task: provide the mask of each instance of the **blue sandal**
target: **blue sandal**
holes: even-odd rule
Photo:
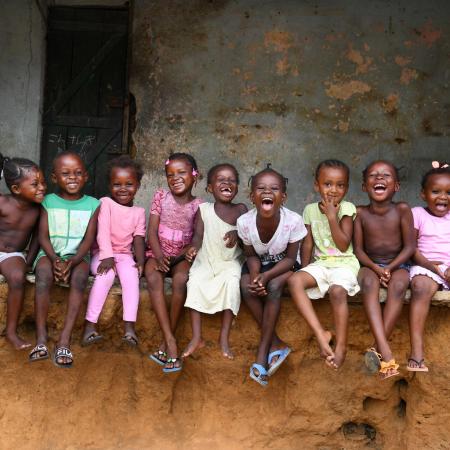
[[[268,375],[269,377],[273,375],[278,369],[285,360],[290,353],[292,348],[286,347],[285,348],[280,350],[276,350],[268,354],[268,366],[269,364]],[[278,357],[278,359],[274,362],[276,363],[271,364],[271,362],[274,357]]]
[[[251,378],[262,386],[265,387],[268,385],[268,381],[262,378],[263,376],[268,377],[268,372],[262,365],[255,363],[251,366],[250,370],[250,374],[249,372],[250,378]],[[256,369],[259,372],[258,375],[255,372]]]
[[[164,367],[163,370],[164,373],[168,373],[177,372],[182,370],[182,362],[181,358],[172,358],[168,357],[166,363],[164,364],[172,364],[172,367]],[[178,366],[174,365],[178,362],[181,364]]]
[[[148,356],[150,360],[154,361],[156,363],[161,366],[165,366],[165,365],[167,361],[167,353],[163,351],[159,350],[156,351]]]

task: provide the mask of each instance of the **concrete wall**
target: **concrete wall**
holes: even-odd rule
[[[163,162],[170,151],[186,151],[194,153],[204,173],[213,164],[223,161],[235,162],[243,179],[241,198],[246,196],[246,179],[269,162],[289,178],[289,206],[299,211],[315,198],[312,192],[312,173],[319,160],[332,157],[346,161],[352,169],[349,199],[358,202],[367,202],[360,189],[361,171],[372,159],[387,158],[402,166],[402,189],[397,198],[418,204],[420,174],[429,167],[432,159],[449,159],[449,29],[450,3],[444,0],[370,1],[346,1],[170,0],[135,0],[134,7],[133,53],[130,88],[137,100],[137,126],[134,136],[138,157],[144,161],[147,172],[140,195],[141,202],[146,205],[155,188],[165,183],[163,176]]]
[[[45,24],[35,0],[0,0],[0,96],[1,100],[0,117],[0,152],[8,156],[15,156],[26,157],[38,162],[40,157],[41,116],[43,79],[45,63]]]

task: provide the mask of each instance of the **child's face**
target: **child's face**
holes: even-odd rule
[[[52,176],[52,181],[57,184],[63,196],[71,199],[80,197],[82,189],[87,181],[88,177],[84,164],[78,156],[69,154],[70,155],[64,155],[60,157],[55,161]]]
[[[443,217],[448,213],[450,201],[450,176],[447,174],[435,174],[428,177],[425,188],[421,191],[421,197],[427,204],[428,209],[431,214],[438,217]]]
[[[28,170],[26,174],[20,181],[17,185],[11,185],[11,192],[27,201],[35,203],[40,203],[43,201],[46,190],[46,185],[45,181],[44,176],[41,170],[34,168]]]
[[[183,159],[170,160],[166,167],[166,175],[167,181],[169,188],[173,195],[178,196],[182,196],[187,193],[191,191],[194,184],[196,180],[196,176],[193,175],[193,168],[188,162]]]
[[[134,198],[139,188],[140,184],[137,179],[135,170],[132,168],[113,167],[110,176],[110,190],[112,199],[118,203],[125,206],[132,206]]]
[[[384,162],[374,162],[367,170],[366,178],[363,183],[362,189],[366,192],[371,200],[375,202],[383,202],[387,200],[391,200],[396,192],[399,190],[399,185],[394,168],[391,165]]]
[[[213,175],[211,182],[207,187],[208,192],[212,193],[216,201],[224,203],[231,203],[238,191],[238,186],[236,176],[234,171],[228,167],[224,167],[217,170]]]
[[[261,173],[253,183],[252,191],[250,195],[250,199],[254,204],[260,216],[265,218],[269,218],[275,216],[286,199],[288,195],[282,191],[282,182],[276,174],[270,173]]]
[[[322,199],[327,201],[330,200],[336,205],[340,203],[348,191],[348,178],[347,173],[343,168],[337,167],[322,167],[319,172],[318,177],[315,181],[314,186],[315,190],[319,193]]]

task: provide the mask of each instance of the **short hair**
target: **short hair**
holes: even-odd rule
[[[70,150],[64,150],[57,154],[53,160],[52,164],[53,172],[55,169],[55,165],[58,160],[66,156],[72,156],[78,158],[82,163],[86,171],[86,167],[84,162],[81,157],[77,152]]]
[[[450,176],[450,166],[446,163],[442,162],[438,162],[439,166],[440,167],[434,167],[426,172],[423,176],[421,181],[421,185],[422,189],[425,189],[427,183],[429,178],[434,175],[438,175],[445,174]]]
[[[40,170],[39,166],[31,160],[23,158],[11,158],[4,156],[0,153],[0,168],[1,166],[0,178],[3,177],[8,188],[10,191],[12,186],[18,183],[25,177],[28,172],[32,169]]]
[[[350,171],[349,167],[343,162],[339,160],[335,159],[328,159],[320,162],[317,166],[315,172],[315,179],[318,180],[319,176],[319,174],[322,168],[338,168],[344,170],[348,179],[349,179]]]
[[[228,168],[232,171],[234,172],[236,179],[238,185],[240,181],[239,178],[239,174],[235,166],[231,164],[227,163],[222,163],[214,166],[209,169],[207,175],[207,185],[211,184],[213,176],[214,176],[216,172],[223,168]]]
[[[109,161],[107,168],[107,173],[108,179],[110,179],[113,168],[129,168],[135,171],[136,177],[139,183],[140,183],[144,174],[143,169],[141,163],[133,159],[127,155],[122,155]]]
[[[369,168],[378,163],[383,163],[390,166],[393,169],[396,180],[397,181],[399,181],[400,175],[399,177],[399,172],[400,168],[396,167],[392,162],[385,160],[375,160],[368,164],[364,170],[362,172],[363,177],[363,181],[366,181]]]
[[[249,178],[249,180],[248,184],[250,185],[252,191],[255,187],[256,183],[256,179],[260,176],[264,174],[272,174],[278,177],[281,183],[282,191],[285,194],[287,190],[288,178],[285,177],[280,173],[272,168],[270,163],[268,163],[266,168],[265,168],[259,172]]]
[[[177,152],[169,155],[168,159],[166,160],[170,162],[176,160],[183,160],[187,162],[187,163],[191,165],[192,169],[198,172],[198,168],[197,163],[194,157],[191,155],[187,153],[181,152]]]

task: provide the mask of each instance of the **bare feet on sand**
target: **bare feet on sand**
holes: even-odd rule
[[[26,349],[31,347],[31,343],[25,341],[15,334],[8,334],[7,333],[6,338],[13,346],[16,350],[21,350]]]
[[[202,339],[195,339],[193,338],[189,343],[186,348],[183,352],[182,354],[182,358],[185,358],[191,355],[197,350],[202,349],[205,345],[205,341]]]

